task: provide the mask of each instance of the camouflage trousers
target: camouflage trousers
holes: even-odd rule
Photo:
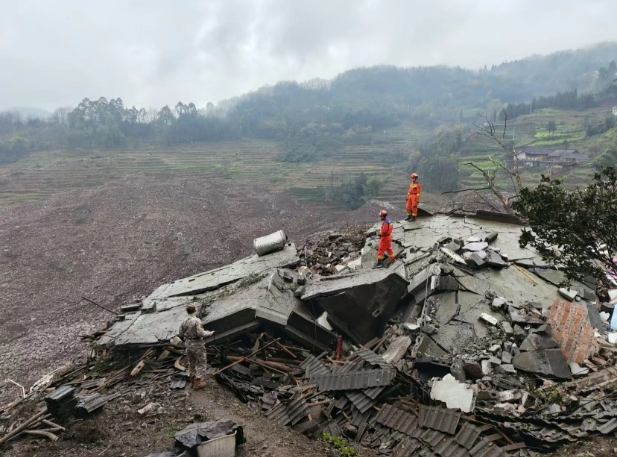
[[[190,340],[185,340],[185,345],[189,368],[189,374],[195,378],[205,380],[206,376],[207,362],[206,351],[203,340]]]

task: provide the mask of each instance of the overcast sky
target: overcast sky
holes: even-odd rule
[[[82,98],[121,97],[127,105],[159,108],[166,104],[193,102],[200,106],[238,95],[281,80],[305,80],[317,77],[328,78],[353,67],[386,64],[405,66],[445,64],[476,68],[537,53],[541,54],[617,39],[617,0],[264,0],[0,0],[0,110],[20,105],[51,110],[59,106],[75,106]]]

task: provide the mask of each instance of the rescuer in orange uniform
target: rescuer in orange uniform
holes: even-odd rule
[[[422,189],[422,185],[417,182],[418,176],[415,172],[411,176],[412,182],[409,189],[407,198],[406,202],[407,220],[415,221],[417,216],[419,202]]]
[[[378,233],[380,239],[378,251],[378,261],[374,268],[384,268],[383,262],[385,258],[386,252],[390,258],[392,263],[396,261],[392,247],[392,241],[391,237],[393,229],[393,225],[389,218],[387,218],[387,211],[381,209],[380,213],[380,217],[382,221],[382,226]]]

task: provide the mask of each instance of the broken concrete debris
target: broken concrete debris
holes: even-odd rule
[[[231,389],[242,401],[264,413],[268,419],[316,438],[327,432],[395,456],[420,455],[424,446],[441,455],[530,455],[531,450],[548,451],[568,442],[617,430],[617,403],[610,395],[617,380],[616,349],[602,334],[610,316],[601,316],[592,296],[581,285],[566,303],[550,272],[538,254],[517,244],[520,228],[501,222],[433,216],[414,223],[396,222],[392,242],[400,260],[386,269],[372,270],[377,242],[376,229],[320,234],[301,248],[286,243],[281,249],[161,286],[140,304],[124,307],[125,314],[100,336],[96,345],[99,359],[126,352],[137,355],[123,370],[105,374],[104,382],[96,384],[97,377],[69,378],[52,383],[46,401],[48,411],[60,420],[70,421],[80,400],[91,412],[97,404],[114,398],[113,387],[161,376],[173,390],[185,388],[187,378],[180,340],[174,339],[188,303],[196,304],[206,329],[217,331],[206,343],[215,380]],[[184,450],[204,453],[219,439],[231,441],[229,429],[215,438],[209,425],[197,424],[178,440]],[[89,364],[76,374],[95,373]]]

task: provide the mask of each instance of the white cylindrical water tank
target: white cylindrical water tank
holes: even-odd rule
[[[253,243],[254,249],[258,256],[262,256],[275,251],[282,249],[285,245],[287,241],[287,238],[285,234],[282,230],[277,231],[277,232],[261,237],[254,239]]]

